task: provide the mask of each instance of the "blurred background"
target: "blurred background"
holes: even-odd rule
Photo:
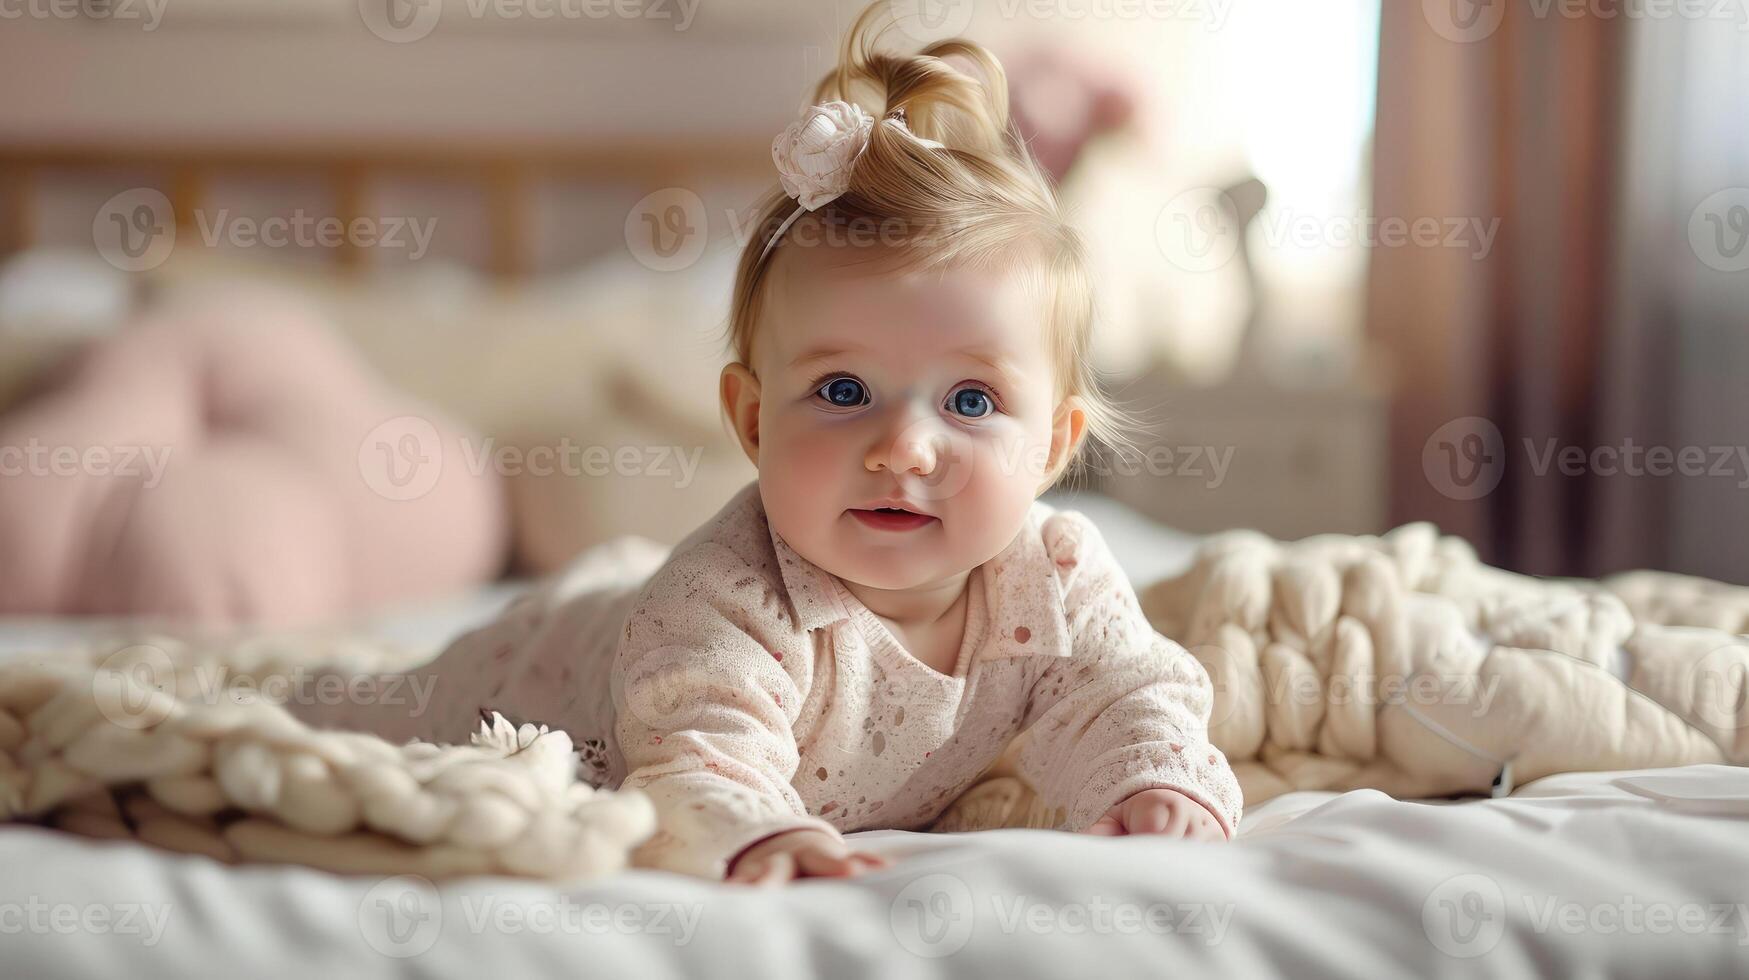
[[[860,0],[0,0],[0,240],[0,613],[152,613],[216,620],[318,616],[561,567],[584,548],[625,532],[676,542],[753,476],[718,422],[715,393],[732,271],[756,199],[775,185],[768,147],[826,70]],[[1485,560],[1528,573],[1589,576],[1645,566],[1749,583],[1749,2],[1690,0],[892,0],[897,47],[963,34],[994,48],[1009,72],[1016,120],[1085,230],[1101,281],[1101,361],[1122,397],[1151,422],[1134,453],[1096,460],[1075,484],[1190,534],[1250,526],[1277,536],[1375,532],[1420,519],[1472,541]]]

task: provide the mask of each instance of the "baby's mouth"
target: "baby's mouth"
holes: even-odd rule
[[[852,509],[848,512],[866,526],[877,530],[890,531],[907,531],[919,529],[938,520],[933,516],[917,513],[899,507],[880,507],[876,508]]]

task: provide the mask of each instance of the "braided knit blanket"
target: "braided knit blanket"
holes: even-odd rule
[[[272,700],[294,683],[358,678],[394,682],[396,653],[356,641],[303,638],[213,643],[150,635],[118,649],[100,646],[57,654],[53,661],[0,664],[0,820],[32,819],[92,837],[125,838],[230,862],[296,863],[343,873],[418,874],[434,879],[481,874],[573,879],[620,870],[631,849],[654,832],[654,810],[642,794],[596,790],[577,778],[578,761],[567,734],[534,725],[513,726],[500,715],[482,720],[469,745],[393,744],[376,735],[312,729]]]

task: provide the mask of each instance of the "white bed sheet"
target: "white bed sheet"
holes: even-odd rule
[[[1425,976],[1743,977],[1749,964],[1749,769],[1705,767],[1551,777],[1509,799],[1438,805],[1394,801],[1374,791],[1290,794],[1257,808],[1232,846],[1014,830],[952,836],[879,831],[852,836],[898,860],[889,868],[851,882],[813,881],[769,891],[713,884],[659,872],[636,871],[566,887],[478,878],[436,889],[410,879],[342,878],[297,868],[231,867],[127,844],[94,842],[31,828],[0,829],[1,910],[33,902],[43,923],[101,910],[103,927],[15,929],[22,912],[0,917],[0,974],[36,977],[346,976],[513,977],[738,977],[1085,976],[1382,977]]]

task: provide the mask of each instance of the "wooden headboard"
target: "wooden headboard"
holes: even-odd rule
[[[179,228],[189,228],[207,200],[211,182],[224,177],[286,177],[320,181],[332,195],[334,216],[349,224],[353,218],[372,214],[371,188],[382,179],[433,176],[474,187],[488,204],[487,267],[500,277],[517,278],[533,272],[533,192],[544,182],[642,186],[645,193],[665,187],[771,179],[769,156],[761,138],[724,138],[691,142],[606,140],[572,144],[437,143],[420,145],[302,145],[279,147],[212,145],[71,143],[58,145],[0,145],[0,257],[41,243],[36,219],[38,191],[46,177],[124,171],[145,174],[171,201]],[[333,259],[341,268],[360,269],[367,259],[358,248],[344,244],[332,250]]]

